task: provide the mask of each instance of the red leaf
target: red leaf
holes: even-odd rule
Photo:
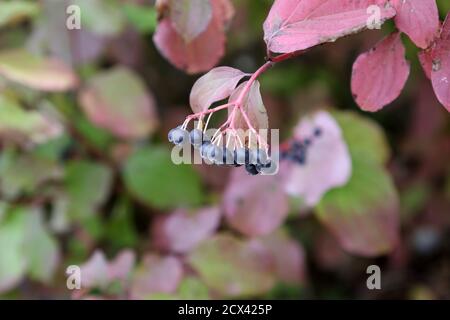
[[[223,206],[228,223],[236,230],[248,236],[256,236],[267,235],[279,227],[284,221],[289,212],[288,199],[278,181],[276,176],[261,176],[251,179],[242,170],[235,170],[232,175],[230,182],[225,192],[223,200]]]
[[[438,34],[440,26],[438,9],[435,0],[394,0],[394,6],[397,12],[395,19],[395,23],[399,30],[407,34],[417,46],[424,49],[429,46]]]
[[[197,37],[189,42],[186,42],[180,34],[175,29],[170,18],[168,17],[161,20],[155,33],[153,39],[155,44],[163,56],[178,68],[192,74],[208,70],[215,66],[223,55],[225,51],[225,26],[232,13],[232,7],[228,0],[212,1],[213,11],[213,16],[206,30]]]
[[[220,221],[220,213],[219,209],[215,207],[202,209],[192,214],[183,209],[178,210],[170,215],[164,216],[159,216],[153,226],[153,234],[154,242],[159,248],[172,251],[176,253],[185,253],[196,247],[202,241],[211,236],[218,226]]]
[[[306,49],[325,42],[332,42],[341,37],[355,33],[365,29],[370,22],[373,14],[368,10],[371,5],[379,5],[380,9],[380,23],[394,16],[396,11],[384,0],[276,0],[264,24],[265,40],[270,51],[278,53],[287,53]]]
[[[212,70],[200,78],[193,86],[190,97],[190,104],[194,113],[205,111],[215,102],[222,100],[230,96],[233,91],[236,87],[238,83],[246,74],[239,70],[229,67],[219,67]]]
[[[436,44],[432,52],[432,67],[431,78],[434,90],[437,97],[441,104],[450,112],[450,13],[446,19],[442,27],[440,38],[436,42]]]
[[[379,110],[396,99],[400,94],[404,87],[408,78],[410,70],[409,64],[405,58],[405,50],[399,33],[394,33],[387,37],[379,43],[371,50],[359,56],[353,65],[352,82],[351,80],[352,91],[356,101],[361,108],[366,111],[374,112]]]

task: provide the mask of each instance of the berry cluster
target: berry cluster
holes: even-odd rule
[[[305,165],[307,160],[307,153],[308,149],[312,146],[313,141],[315,138],[319,138],[322,134],[322,130],[319,128],[315,128],[312,137],[303,139],[302,141],[294,140],[289,142],[287,148],[281,151],[280,156],[280,160],[287,160],[300,165]]]
[[[220,144],[216,136],[212,138],[196,127],[189,132],[182,126],[170,130],[168,134],[168,140],[176,145],[182,145],[189,142],[195,148],[199,150],[201,156],[206,162],[211,164],[232,166],[236,167],[245,166],[246,171],[251,175],[266,174],[270,174],[276,170],[275,163],[271,161],[266,150],[257,148],[251,149],[234,144],[232,149]]]

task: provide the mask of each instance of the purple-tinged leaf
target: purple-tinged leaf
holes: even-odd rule
[[[401,40],[400,33],[393,33],[379,43],[374,48],[358,57],[353,66],[351,86],[354,97],[358,105],[365,111],[374,112],[379,110],[393,101],[399,96],[405,85],[410,73],[410,66],[408,62],[405,58],[405,49]]]
[[[305,282],[306,274],[306,254],[303,248],[298,241],[291,239],[286,232],[278,231],[266,237],[257,239],[254,241],[261,241],[265,247],[269,249],[274,259],[277,278],[278,280],[290,285],[299,285]]]
[[[288,199],[279,181],[276,176],[260,176],[250,179],[244,170],[235,170],[231,177],[223,198],[223,206],[227,221],[231,227],[247,236],[258,236],[267,235],[275,230],[283,223],[289,212]]]
[[[154,243],[158,248],[178,253],[184,253],[188,252],[194,248],[200,243],[211,236],[218,226],[220,221],[221,214],[217,207],[210,207],[201,209],[195,212],[189,212],[185,209],[180,209],[169,215],[162,215],[157,217],[153,227],[153,235]]]
[[[205,31],[209,24],[212,18],[212,6],[210,0],[171,0],[169,5],[170,7],[170,18],[177,33],[182,36],[185,42],[188,43]]]
[[[150,254],[145,256],[135,272],[132,282],[131,289],[131,297],[134,299],[144,299],[150,297],[154,294],[170,294],[175,292],[183,276],[183,267],[178,258],[171,256],[162,257],[152,254]]]
[[[450,112],[450,14],[448,14],[443,24],[440,37],[436,42],[432,55],[433,60],[432,63],[431,79],[435,93],[440,103]]]
[[[395,16],[395,10],[384,0],[276,0],[264,24],[265,41],[269,50],[276,53],[288,53],[306,49],[327,42],[332,42],[339,38],[358,32],[368,27],[371,22],[371,18],[373,14],[369,9],[371,5],[378,5],[380,10],[380,23]]]
[[[393,4],[397,13],[395,19],[396,27],[402,32],[406,33],[417,46],[423,49],[427,48],[432,43],[436,36],[438,36],[440,25],[438,8],[436,4],[436,0],[394,0]]]
[[[0,75],[10,80],[37,90],[55,92],[71,90],[78,86],[78,79],[75,73],[66,65],[61,61],[54,58],[44,58],[35,56],[21,49],[14,49],[0,52]]]
[[[132,71],[123,67],[119,67],[99,74],[90,79],[87,86],[83,89],[79,96],[79,101],[90,120],[98,126],[107,129],[117,136],[124,139],[135,139],[144,138],[155,130],[158,124],[154,98],[137,75]]]
[[[291,195],[301,197],[307,206],[313,206],[318,203],[323,195],[330,189],[344,185],[348,182],[351,174],[351,161],[347,145],[342,135],[340,127],[329,113],[322,111],[307,118],[301,120],[295,130],[294,138],[300,142],[306,139],[313,140],[307,150],[305,164],[301,165],[293,163],[282,167],[281,171],[286,192]],[[320,137],[313,138],[315,129],[320,129],[321,133]]]
[[[265,293],[271,289],[275,282],[274,274],[275,270],[273,258],[269,250],[260,243],[256,241],[243,241],[228,234],[218,234],[198,246],[188,257],[188,262],[198,273],[200,277],[209,288],[217,292],[220,296],[233,297],[247,297]]]
[[[229,67],[219,67],[212,70],[197,80],[192,89],[190,97],[190,104],[193,111],[195,113],[201,112],[207,110],[213,103],[229,97],[241,79],[247,75],[240,70]]]

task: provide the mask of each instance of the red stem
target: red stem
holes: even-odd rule
[[[301,50],[293,52],[289,53],[286,53],[279,55],[275,57],[272,57],[268,60],[276,63],[281,62],[287,60],[301,55],[307,51],[305,50]]]

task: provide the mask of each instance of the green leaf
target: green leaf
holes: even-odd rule
[[[81,160],[68,163],[65,173],[65,187],[69,203],[69,215],[74,218],[86,218],[95,213],[98,208],[106,199],[111,189],[112,175],[110,168],[98,163]]]
[[[19,283],[19,282],[25,274],[27,266],[27,260],[23,245],[26,225],[26,216],[24,210],[12,210],[9,215],[0,225],[0,293],[10,290]]]
[[[106,228],[106,236],[109,243],[113,246],[116,251],[123,248],[134,247],[138,244],[138,238],[137,231],[134,224],[132,207],[128,199],[124,198],[118,201],[113,209],[112,214],[107,223]]]
[[[385,169],[369,160],[359,159],[353,159],[353,170],[351,179],[346,186],[329,191],[322,199],[317,207],[316,214],[320,221],[336,236],[343,248],[352,253],[367,256],[375,256],[387,253],[392,250],[398,241],[399,231],[399,201],[397,192],[390,176]]]
[[[264,247],[259,244],[250,242],[250,241],[245,242],[228,234],[217,234],[216,236],[204,242],[191,253],[188,257],[188,262],[198,273],[200,277],[208,287],[227,297],[248,297],[263,294],[269,291],[275,284],[274,266],[272,264],[271,253]]]
[[[30,155],[17,155],[11,152],[4,152],[0,157],[0,176],[2,177],[0,181],[0,190],[4,197],[8,199],[13,199],[23,194],[29,195],[38,192],[40,186],[47,181],[54,179],[58,179],[62,177],[62,171],[56,163],[52,161]]]
[[[30,110],[25,110],[15,101],[0,94],[0,138],[8,138],[13,141],[22,142],[22,141],[36,143],[41,143],[45,142],[49,139],[59,136],[62,131],[62,125],[54,119],[52,119],[45,114],[38,111]]]
[[[372,159],[375,163],[384,164],[390,156],[389,146],[382,129],[377,123],[365,117],[363,117],[354,112],[346,111],[348,112],[334,112],[332,113],[342,130],[344,138],[348,145],[350,153],[352,158],[359,158]]]
[[[209,291],[207,286],[197,278],[193,277],[186,277],[179,285],[177,297],[182,300],[205,300],[209,299]]]
[[[3,0],[0,4],[0,28],[10,24],[20,22],[26,19],[35,17],[39,12],[39,4],[33,1],[11,0],[7,1]]]
[[[27,226],[26,239],[24,247],[28,262],[28,273],[31,278],[47,283],[52,279],[58,265],[60,259],[58,245],[54,237],[50,234],[48,232],[44,224],[42,213],[38,210],[30,210],[27,214]]]
[[[131,23],[139,32],[144,33],[151,33],[155,31],[157,24],[157,13],[155,7],[148,7],[134,4],[130,3],[129,5],[128,3],[124,5],[124,11],[128,19]]]
[[[161,147],[149,147],[138,150],[128,160],[124,168],[124,179],[129,191],[146,204],[162,209],[175,208],[181,206],[187,206],[198,205],[202,203],[204,199],[203,191],[201,185],[201,181],[197,173],[189,165],[174,165],[169,152]]]
[[[110,132],[105,129],[103,129],[94,125],[87,119],[82,115],[75,115],[74,118],[74,124],[77,128],[77,129],[89,143],[90,143],[100,150],[104,150],[104,152],[108,152],[107,150],[111,145],[114,141],[114,137],[110,133]]]
[[[365,256],[376,256],[390,252],[398,242],[399,232],[399,196],[391,177],[387,170],[383,167],[389,156],[389,151],[383,131],[373,122],[351,112],[336,112],[335,116],[343,131],[344,137],[348,145],[352,159],[352,175],[350,180],[345,186],[331,190],[323,197],[315,212],[318,218],[336,237],[343,248],[352,253]]]

